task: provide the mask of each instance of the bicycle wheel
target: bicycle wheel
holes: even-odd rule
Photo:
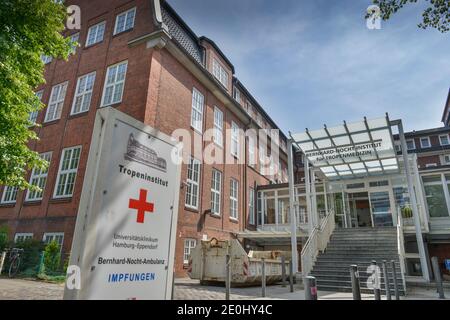
[[[9,270],[9,277],[11,278],[15,276],[18,273],[20,265],[20,259],[19,257],[15,257],[11,263]]]

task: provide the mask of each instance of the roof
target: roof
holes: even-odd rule
[[[206,41],[210,43],[213,47],[219,54],[227,63],[227,64],[231,67],[233,75],[235,73],[235,69],[233,64],[231,62],[225,55],[222,51],[216,44],[214,41],[204,36],[202,36],[198,39],[201,41]]]
[[[409,137],[409,138],[418,136],[429,135],[437,134],[446,133],[450,132],[450,127],[439,127],[437,128],[433,128],[415,131],[406,132],[405,135],[405,137]],[[398,139],[398,134],[395,134],[393,138]]]

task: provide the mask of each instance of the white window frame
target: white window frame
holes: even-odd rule
[[[442,159],[443,165],[450,165],[450,154],[444,154],[442,157],[443,161]],[[448,162],[446,158],[448,157]]]
[[[41,60],[44,64],[45,65],[51,63],[53,59],[52,57],[44,54],[41,55]]]
[[[58,172],[57,179],[54,190],[53,198],[57,199],[60,198],[69,198],[73,196],[73,192],[75,188],[76,183],[77,173],[81,157],[82,151],[82,146],[75,146],[73,147],[66,148],[62,150]],[[75,150],[79,149],[79,153],[77,161],[76,168],[62,169],[64,164],[65,152],[71,152],[69,160],[69,165],[71,165],[74,160],[73,155]],[[72,191],[68,194],[66,189],[68,185],[67,181],[67,177],[72,174],[74,174]],[[66,179],[64,183],[64,194],[58,194],[58,191],[61,178],[64,174]]]
[[[67,91],[68,81],[61,83],[53,86],[51,92],[46,114],[44,122],[48,122],[57,120],[61,118],[62,111],[64,107],[64,103]]]
[[[410,151],[410,150],[414,150],[416,149],[415,140],[416,139],[407,139],[406,142],[407,146],[407,150]],[[412,142],[413,147],[411,148],[409,148],[408,143],[408,142]]]
[[[239,211],[238,203],[239,191],[239,183],[236,179],[232,178],[230,180],[230,219],[238,221]]]
[[[39,113],[39,110],[36,110],[29,113],[29,117],[28,119],[32,125],[34,125],[36,124]],[[35,93],[35,94],[39,99],[42,103],[42,99],[44,90],[40,90]]]
[[[435,163],[429,163],[425,165],[426,168],[437,167],[437,164]]]
[[[64,241],[64,232],[47,232],[43,234],[43,236],[42,240],[45,244],[49,244],[52,241],[56,241],[58,244],[60,248],[60,253],[62,250],[62,249]],[[46,239],[48,238],[52,238],[50,240]],[[60,241],[58,240],[55,239],[60,239]]]
[[[15,233],[14,238],[14,243],[15,243],[19,242],[18,238],[23,238],[19,241],[26,241],[32,239],[33,239],[34,234],[32,233]]]
[[[250,187],[249,190],[249,220],[248,220],[250,225],[254,225],[256,224],[255,217],[255,189]]]
[[[211,214],[218,216],[222,215],[221,214],[221,200],[222,178],[222,172],[216,169],[212,169],[211,190]]]
[[[189,257],[192,252],[193,248],[194,250],[197,244],[197,239],[191,238],[186,238],[184,239],[183,254],[183,262],[185,265],[189,263]]]
[[[256,165],[255,148],[256,144],[255,143],[255,139],[253,136],[249,136],[248,139],[248,144],[249,162],[249,166],[254,168]]]
[[[192,157],[191,158],[187,168],[186,193],[185,206],[194,209],[198,209],[199,201],[200,179],[201,169],[201,165],[200,161]]]
[[[236,156],[234,157],[239,158],[240,143],[239,138],[239,131],[240,129],[238,125],[233,121],[232,120],[231,127],[231,155]]]
[[[52,152],[40,153],[40,157],[48,162],[49,164],[48,168],[44,170],[33,168],[30,178],[29,182],[31,185],[35,185],[39,186],[42,190],[41,192],[27,190],[25,201],[39,201],[43,199],[43,195],[45,188],[48,176],[49,167],[51,162]],[[33,183],[33,180],[37,180],[37,183]]]
[[[110,65],[107,69],[104,84],[102,96],[102,107],[108,106],[121,103],[123,98],[123,95],[128,67],[128,60],[125,60],[113,65]],[[123,75],[123,79],[118,79],[119,72],[118,71],[122,65],[125,65],[125,69]],[[105,101],[107,92],[109,88],[112,88],[111,95],[111,100],[108,102]],[[120,98],[114,101],[114,98],[118,90],[120,90]],[[110,73],[111,73],[113,69],[115,70],[112,82],[109,82],[110,77]]]
[[[213,60],[213,74],[218,81],[226,88],[228,88],[228,85],[229,75],[225,68],[222,65],[215,57]]]
[[[194,87],[192,93],[192,101],[191,122],[191,127],[196,131],[200,133],[204,132],[203,131],[203,117],[204,105],[205,101],[204,96],[201,92]]]
[[[15,204],[17,200],[18,191],[19,191],[18,187],[9,186],[5,186],[3,190],[1,201],[2,204]],[[8,200],[6,199],[7,197],[8,194]]]
[[[135,19],[136,15],[136,7],[134,7],[130,9],[121,13],[116,16],[114,31],[114,35],[130,30],[134,28]],[[125,19],[123,25],[123,29],[119,30],[118,31],[118,27],[119,19],[124,16],[125,16]],[[128,23],[129,16],[132,12],[133,13],[131,25],[127,27],[127,21]]]
[[[446,146],[450,145],[450,136],[447,134],[443,134],[439,135],[439,141],[441,146]],[[442,143],[442,139],[444,137],[447,139],[447,143],[445,144]]]
[[[223,113],[218,107],[214,107],[214,143],[219,146],[223,148],[223,132],[224,120]]]
[[[423,149],[431,148],[431,144],[430,137],[421,137],[419,138],[421,147]],[[424,146],[422,139],[423,140],[429,141],[428,142],[428,146]]]
[[[234,93],[233,97],[240,105],[241,103],[241,96],[240,91],[235,85],[234,87]]]
[[[86,41],[85,47],[88,47],[98,43],[101,43],[104,39],[104,37],[106,29],[106,21],[102,21],[102,22],[96,24],[89,27],[87,36]],[[90,36],[92,32],[95,32],[95,35],[93,39],[93,42],[89,42],[90,38]],[[101,35],[101,39],[99,36],[99,29],[102,25],[103,29],[103,31]]]
[[[77,80],[77,83],[72,105],[71,114],[72,115],[83,113],[89,111],[93,92],[94,86],[95,85],[96,71],[80,76]],[[76,103],[78,98],[81,98],[80,109],[79,111],[75,111]],[[89,78],[93,78],[92,85],[89,90],[87,86]],[[79,92],[81,84],[84,80],[83,87],[83,91]],[[87,100],[87,108],[83,110],[83,108]]]
[[[75,33],[70,36],[71,46],[71,54],[75,54],[78,47],[80,45],[79,42],[80,33],[78,32],[76,33]],[[72,44],[75,42],[79,43],[76,45]]]

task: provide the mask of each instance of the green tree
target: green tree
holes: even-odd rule
[[[45,55],[63,59],[67,59],[71,48],[70,39],[65,39],[60,32],[64,31],[67,14],[64,5],[58,1],[50,0],[2,0],[0,11],[0,184],[18,187],[22,189],[28,188],[37,189],[36,187],[31,187],[25,178],[26,172],[34,167],[43,168],[48,164],[40,158],[38,154],[30,149],[29,143],[38,138],[28,118],[30,112],[42,109],[43,105],[35,95],[34,91],[38,85],[45,82],[43,75],[44,65],[41,59],[41,55]]]
[[[422,0],[430,3],[429,5],[422,14],[423,19],[421,23],[418,24],[418,27],[424,29],[428,28],[428,27],[436,29],[443,33],[450,30],[450,0]],[[380,6],[381,16],[382,20],[388,20],[394,14],[399,10],[409,3],[417,3],[419,0],[373,0],[373,4]]]

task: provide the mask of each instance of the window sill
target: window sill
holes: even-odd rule
[[[115,38],[119,36],[130,32],[134,30],[134,25],[132,28],[119,32],[113,34],[112,38]]]
[[[0,208],[11,208],[15,207],[16,203],[0,203]]]
[[[201,135],[203,135],[203,132],[199,130],[191,125],[192,126],[190,126],[193,131]]]
[[[230,219],[229,217],[230,222],[238,224],[239,222],[239,220],[235,218],[230,217]]]
[[[71,113],[68,118],[69,120],[72,119],[73,119],[85,116],[86,115],[89,113],[89,108],[88,110],[74,114]]]
[[[54,204],[61,203],[67,203],[72,201],[72,196],[68,197],[54,198],[53,198],[48,202],[52,203],[56,203]]]
[[[103,39],[102,41],[94,43],[89,45],[85,45],[84,48],[84,49],[88,49],[96,46],[103,43]]]
[[[212,218],[221,219],[221,215],[220,214],[212,213],[210,215]]]
[[[199,213],[199,210],[196,208],[191,207],[187,206],[184,207],[185,211],[188,211],[194,213]]]
[[[57,123],[61,120],[59,119],[54,119],[56,120],[51,120],[43,123],[42,126],[43,127],[49,126]]]
[[[36,206],[41,205],[42,201],[43,200],[26,200],[23,204],[23,206]]]

